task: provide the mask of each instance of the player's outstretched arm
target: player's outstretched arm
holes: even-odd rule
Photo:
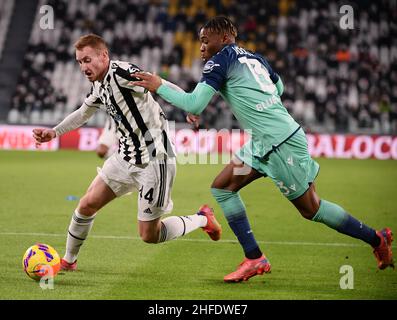
[[[33,137],[36,142],[36,147],[40,146],[42,143],[49,142],[57,136],[59,136],[65,133],[80,127],[86,123],[93,114],[97,111],[97,107],[90,107],[84,103],[81,107],[72,113],[67,116],[62,122],[52,129],[44,128],[37,128],[33,129]]]
[[[140,80],[135,81],[131,81],[129,84],[132,86],[139,86],[144,88],[148,90],[154,94],[163,83],[163,79],[157,75],[156,74],[152,74],[148,72],[136,72],[132,75],[136,78]]]
[[[190,124],[194,125],[195,129],[199,127],[200,116],[199,115],[195,115],[191,113],[188,113],[186,117],[186,121]],[[163,85],[166,85],[175,90],[181,92],[185,92],[183,89],[173,83],[170,82],[164,79],[161,79]]]
[[[140,81],[134,81],[133,85],[141,86],[152,92],[156,92],[158,94],[164,99],[175,106],[189,113],[196,115],[200,114],[206,107],[213,96],[217,92],[212,87],[204,83],[198,83],[192,93],[188,93],[177,90],[166,84],[162,84],[162,80],[159,76],[146,73],[137,73],[134,75],[140,79]]]
[[[146,89],[152,92],[156,91],[160,85],[165,85],[176,91],[185,93],[185,91],[181,88],[175,84],[159,77],[159,76],[155,75],[151,75],[147,73],[144,75],[148,75],[147,79],[144,83],[148,87]],[[199,122],[200,116],[192,114],[193,113],[189,113],[186,117],[186,121],[190,124],[194,125],[196,129],[197,128],[199,127]],[[160,79],[161,83],[158,82],[158,79]],[[145,80],[142,79],[142,81],[145,81]],[[133,82],[130,84],[133,85]],[[149,88],[151,89],[153,90],[149,90]],[[135,73],[134,76],[136,75]]]

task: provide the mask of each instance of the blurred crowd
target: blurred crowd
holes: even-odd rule
[[[102,35],[109,45],[113,59],[128,60],[146,70],[159,73],[163,77],[176,83],[187,91],[192,90],[196,82],[200,79],[202,66],[199,56],[198,30],[208,18],[220,14],[230,17],[239,29],[238,44],[263,54],[283,80],[285,89],[282,99],[287,109],[308,131],[347,132],[362,132],[390,134],[397,134],[397,36],[397,1],[390,0],[368,1],[303,1],[295,0],[267,1],[209,0],[205,1],[183,0],[128,0],[124,1],[108,0],[52,0],[39,2],[54,7],[55,21],[54,30],[41,30],[38,23],[34,24],[28,50],[25,56],[24,66],[12,102],[12,110],[17,110],[25,122],[31,122],[32,111],[36,113],[36,122],[42,120],[39,115],[46,111],[54,114],[43,121],[53,124],[80,105],[89,89],[89,84],[80,73],[74,58],[73,42],[81,35],[92,32]],[[237,128],[237,123],[227,106],[219,97],[215,97],[202,115],[201,122],[204,127],[227,128]],[[340,7],[347,4],[353,8],[354,22],[352,29],[343,29],[340,24],[341,16]],[[157,98],[171,121],[184,122],[186,114]],[[104,118],[99,118],[90,124],[101,125]]]

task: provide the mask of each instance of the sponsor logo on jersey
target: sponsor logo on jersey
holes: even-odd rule
[[[208,73],[212,72],[213,68],[217,66],[221,66],[220,65],[213,62],[214,61],[209,60],[205,65],[203,69],[203,73]]]
[[[115,107],[114,108],[113,104],[109,103],[106,103],[106,110],[114,119],[117,114],[117,111]]]

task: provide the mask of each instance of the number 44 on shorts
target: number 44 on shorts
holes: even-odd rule
[[[139,195],[141,200],[142,198],[142,197],[146,200],[147,200],[149,204],[153,202],[153,198],[154,188],[150,188],[145,194],[143,197],[143,185],[139,190]]]

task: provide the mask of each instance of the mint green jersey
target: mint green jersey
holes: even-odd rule
[[[249,52],[235,44],[231,44],[226,46],[209,60],[204,67],[201,82],[211,86],[214,90],[219,92],[229,105],[233,113],[243,128],[252,134],[253,148],[252,152],[255,157],[262,157],[272,150],[273,146],[277,146],[290,136],[294,132],[299,128],[299,124],[292,118],[282,103],[275,84],[279,81],[279,77],[272,69],[269,64],[263,57],[258,54]]]

